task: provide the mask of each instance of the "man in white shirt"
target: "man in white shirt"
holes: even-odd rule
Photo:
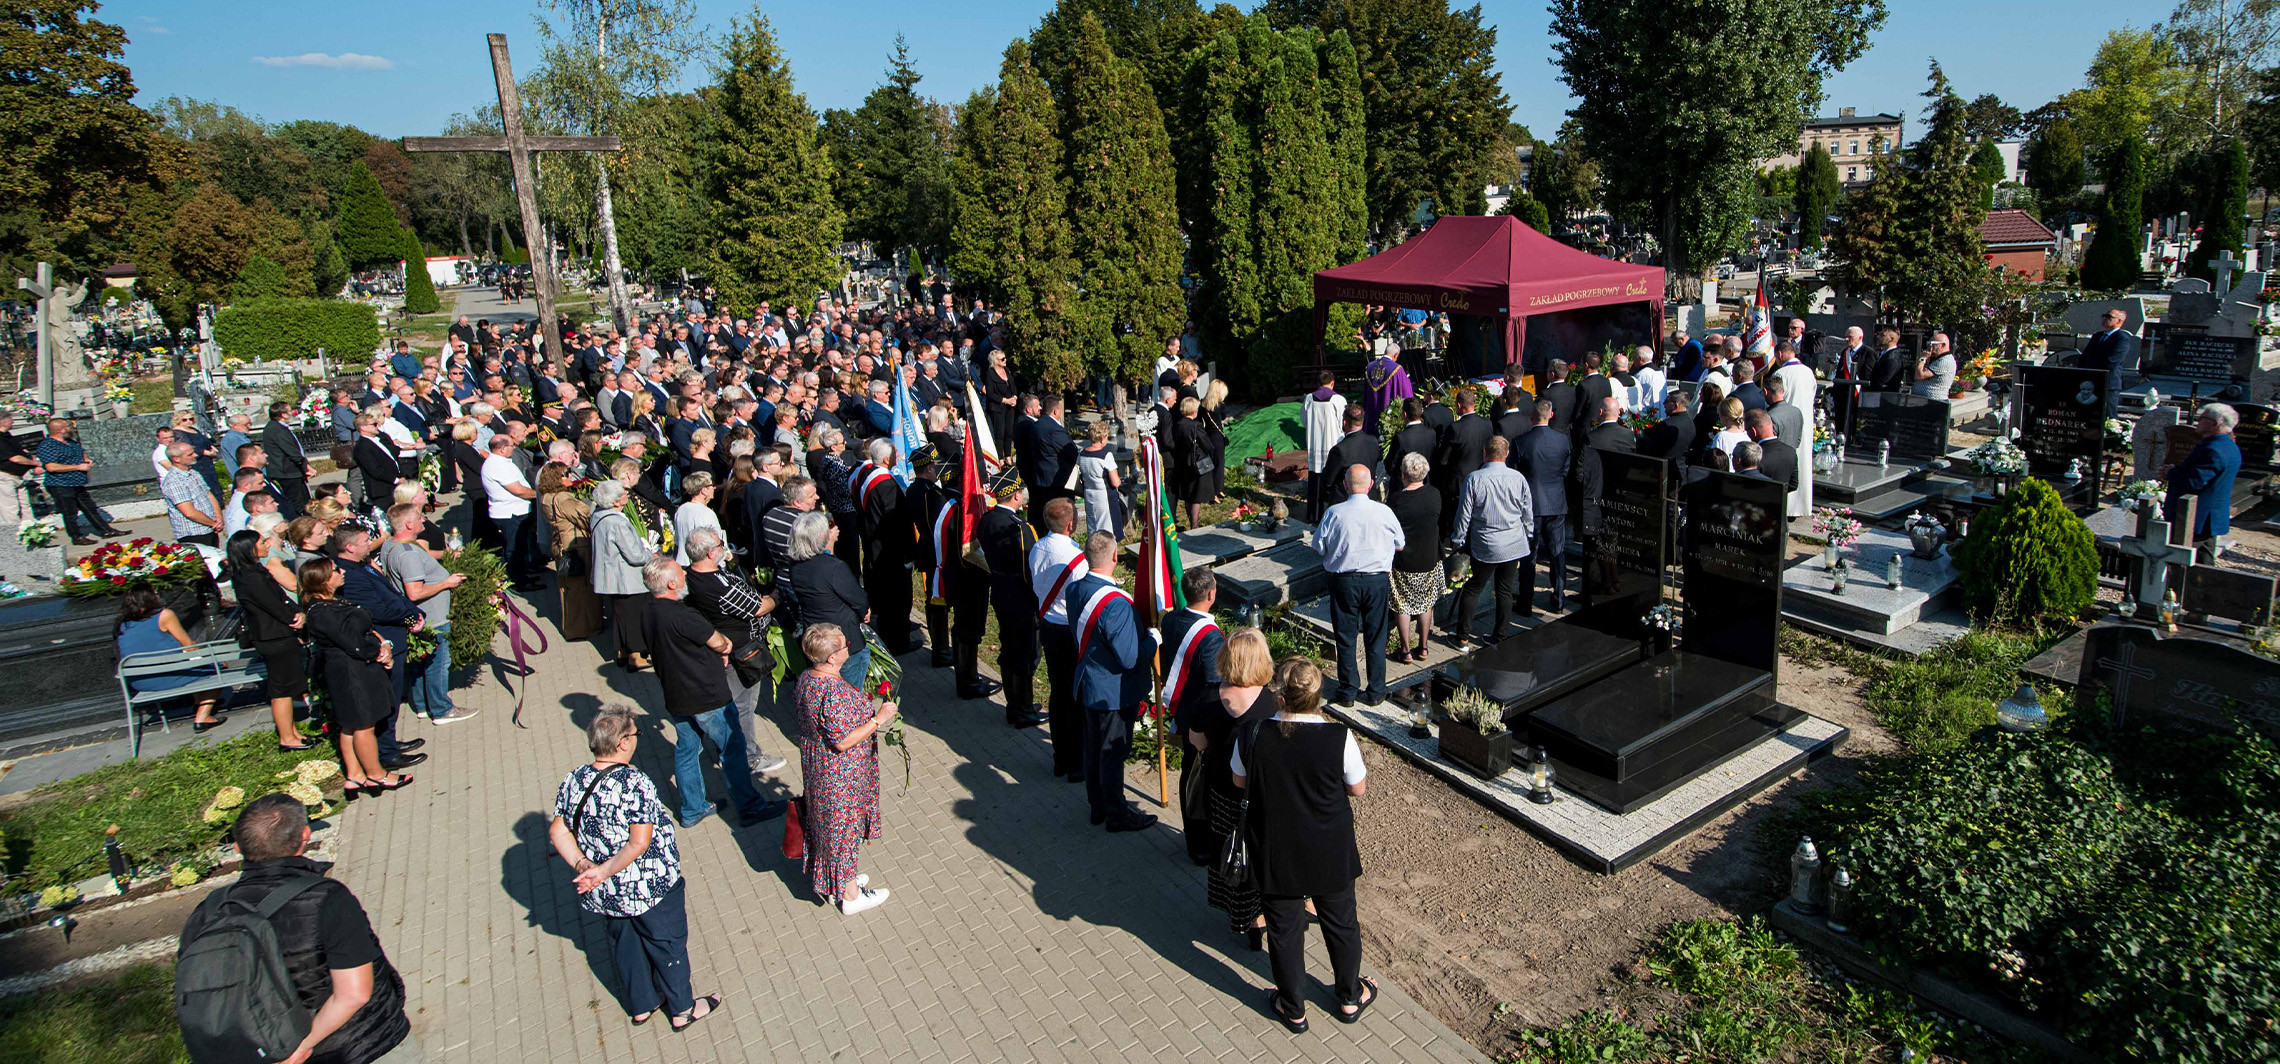
[[[535,567],[535,539],[531,518],[536,492],[511,457],[516,445],[510,434],[496,434],[489,442],[490,455],[482,463],[481,475],[486,494],[489,515],[506,545],[506,569],[514,590],[524,592],[539,590],[545,586]]]
[[[1319,523],[1324,510],[1334,493],[1328,482],[1333,478],[1322,475],[1332,450],[1344,435],[1343,424],[1347,399],[1335,390],[1335,376],[1325,369],[1319,376],[1319,387],[1302,400],[1302,425],[1307,452],[1309,476],[1307,520]]]
[[[1331,613],[1337,651],[1337,687],[1331,703],[1350,707],[1362,686],[1355,660],[1357,638],[1367,659],[1368,681],[1361,702],[1372,707],[1384,702],[1387,623],[1390,604],[1390,574],[1395,553],[1405,546],[1405,537],[1392,508],[1369,497],[1374,479],[1368,467],[1357,463],[1344,471],[1348,498],[1325,511],[1314,535],[1314,546],[1322,554],[1330,585]]]
[[[1640,345],[1635,349],[1632,372],[1638,388],[1638,402],[1635,408],[1653,414],[1659,412],[1667,387],[1667,376],[1664,370],[1656,361],[1656,353],[1653,345]]]
[[[1028,570],[1035,601],[1049,688],[1046,702],[1048,731],[1053,749],[1054,774],[1078,782],[1083,779],[1084,712],[1073,697],[1078,646],[1065,600],[1068,586],[1084,576],[1087,565],[1083,549],[1071,536],[1075,519],[1075,507],[1068,498],[1057,498],[1043,505],[1045,532],[1029,550]]]

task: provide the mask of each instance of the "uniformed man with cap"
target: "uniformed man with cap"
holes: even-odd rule
[[[1078,646],[1065,596],[1069,587],[1088,572],[1083,548],[1073,539],[1074,507],[1068,498],[1054,498],[1043,507],[1044,533],[1029,550],[1028,565],[1049,687],[1047,705],[1055,774],[1082,783],[1085,716],[1073,698]]]
[[[1028,556],[1037,537],[1022,515],[1027,505],[1027,490],[1016,471],[1008,467],[991,482],[995,504],[976,521],[975,535],[988,570],[989,597],[998,619],[1001,648],[998,665],[1003,680],[1008,723],[1015,727],[1032,727],[1046,722],[1046,715],[1038,711],[1032,684],[1038,656],[1037,600],[1029,579]]]
[[[872,626],[889,652],[899,655],[915,649],[910,619],[911,589],[909,565],[915,558],[919,541],[916,523],[904,502],[904,491],[889,471],[895,463],[895,444],[887,437],[877,437],[868,443],[869,461],[853,488],[865,538],[863,584],[872,607]]]
[[[904,496],[911,520],[917,530],[919,542],[916,565],[925,581],[925,618],[933,668],[952,666],[949,598],[938,536],[944,531],[940,523],[956,502],[956,494],[939,483],[939,452],[931,443],[918,446],[909,455],[914,477]]]

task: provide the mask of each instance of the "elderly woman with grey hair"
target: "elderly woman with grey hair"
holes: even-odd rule
[[[830,553],[840,534],[838,528],[820,511],[810,511],[793,522],[789,555],[792,565],[778,579],[790,585],[794,607],[792,631],[803,633],[816,625],[836,625],[851,650],[841,675],[859,689],[864,689],[871,653],[861,627],[869,619],[870,605],[867,594],[848,563]]]
[[[884,903],[890,891],[868,888],[868,877],[858,873],[858,857],[862,843],[880,837],[881,827],[877,734],[898,714],[895,701],[871,700],[860,685],[844,679],[842,665],[850,645],[834,625],[816,625],[803,636],[802,649],[811,666],[798,677],[795,696],[800,720],[801,773],[805,796],[802,822],[807,834],[806,868],[818,901],[838,904],[843,915],[853,915]]]
[[[818,484],[824,507],[847,537],[835,552],[851,566],[860,564],[860,518],[849,481],[856,462],[846,452],[846,435],[842,429],[826,425],[814,431],[814,444],[807,456],[808,475]]]
[[[573,769],[558,788],[549,838],[556,853],[570,866],[581,907],[608,920],[624,1006],[635,1026],[648,1022],[661,1006],[668,1012],[670,1027],[679,1032],[721,1007],[719,993],[695,996],[691,988],[685,888],[673,823],[650,777],[631,764],[639,741],[636,711],[620,702],[604,705],[585,729],[593,762]]]
[[[642,578],[643,567],[656,556],[623,512],[629,491],[621,481],[609,480],[595,485],[591,501],[593,511],[589,532],[593,557],[590,579],[596,594],[601,596],[612,612],[616,646],[615,663],[630,672],[648,668],[647,648],[643,640],[641,620],[649,595]]]
[[[1394,653],[1394,659],[1422,663],[1427,657],[1426,637],[1431,627],[1435,604],[1445,588],[1441,554],[1441,493],[1428,487],[1429,464],[1423,453],[1406,453],[1397,472],[1403,489],[1389,496],[1388,503],[1402,529],[1407,546],[1395,553],[1391,577],[1392,621],[1404,649]]]

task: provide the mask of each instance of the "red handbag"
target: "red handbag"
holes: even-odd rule
[[[788,860],[804,860],[804,830],[803,826],[804,800],[795,796],[788,800],[788,807],[784,820],[785,827],[781,848],[782,855]]]

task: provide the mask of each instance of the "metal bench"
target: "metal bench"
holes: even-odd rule
[[[126,709],[127,724],[133,756],[139,756],[142,727],[142,709],[150,704],[266,681],[266,669],[258,654],[239,645],[234,639],[206,641],[185,647],[127,655],[119,661],[116,674]],[[196,677],[184,685],[159,690],[135,691],[131,681],[143,678],[194,672]],[[166,716],[158,713],[163,732],[172,731]]]

